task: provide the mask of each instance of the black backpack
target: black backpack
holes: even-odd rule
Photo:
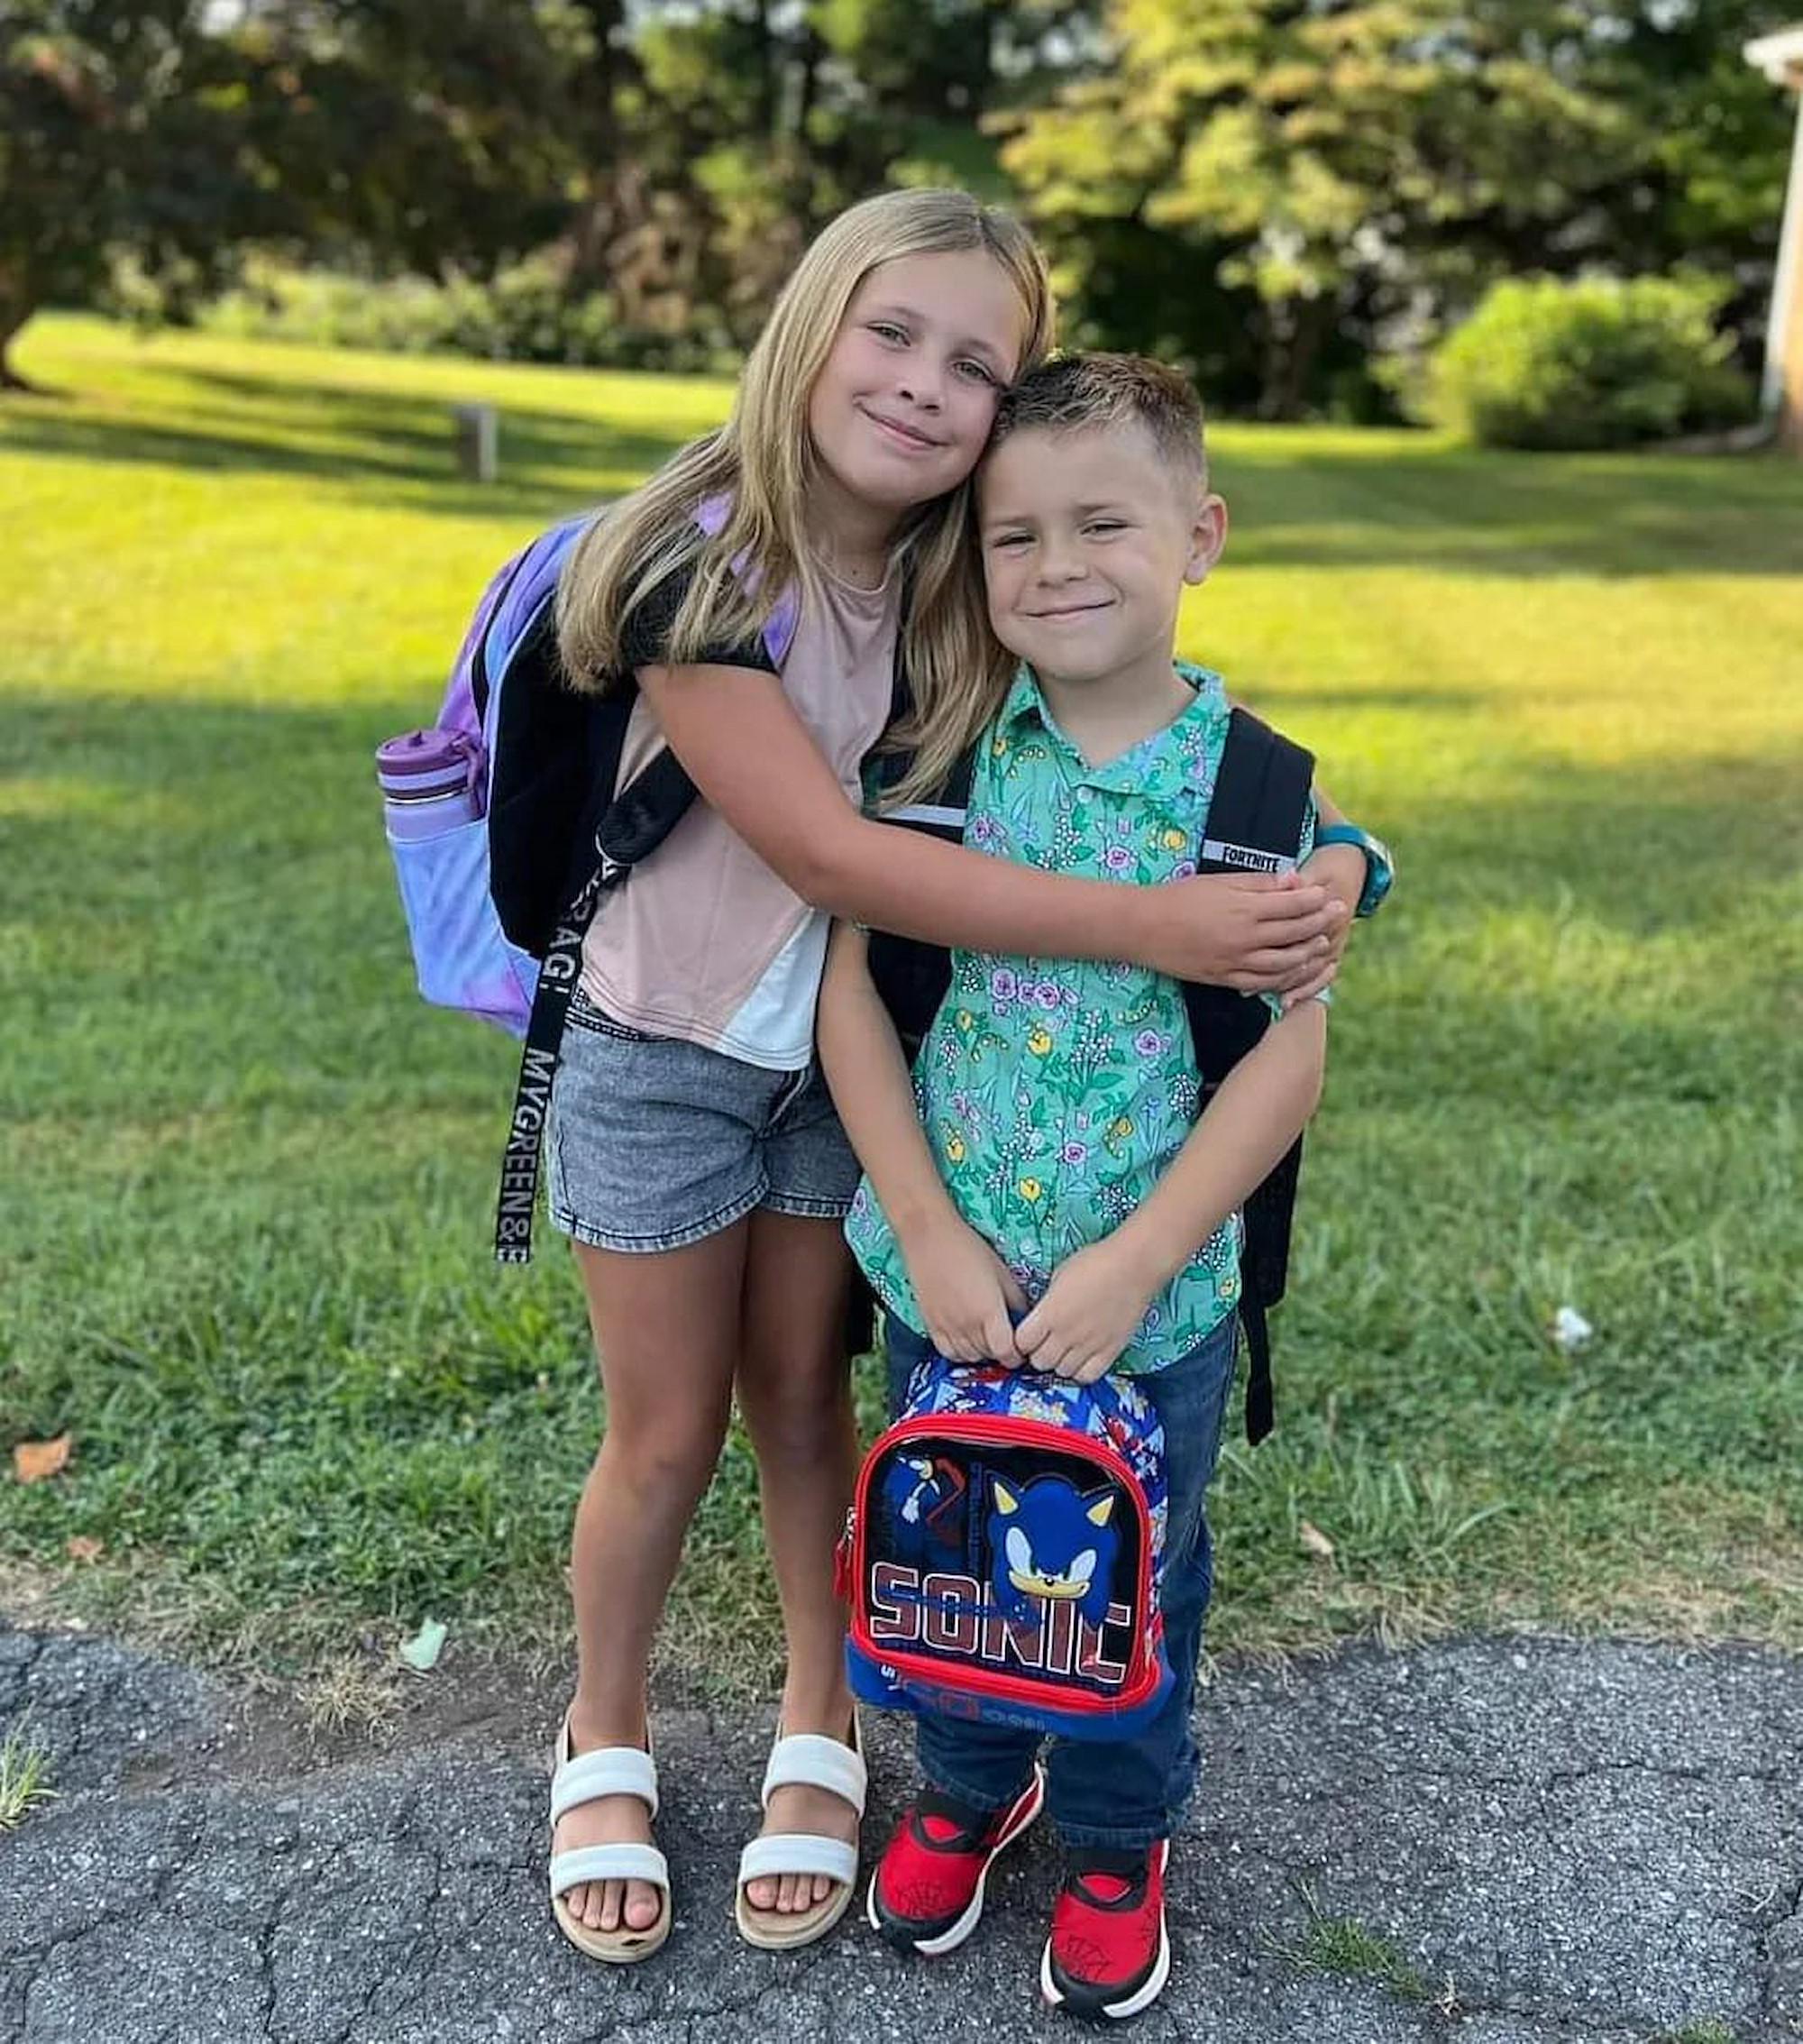
[[[1299,855],[1314,763],[1313,756],[1241,708],[1235,707],[1195,862],[1200,872],[1280,872],[1295,865]],[[1248,1440],[1255,1444],[1272,1430],[1273,1400],[1268,1313],[1283,1299],[1303,1141],[1300,1137],[1245,1203],[1240,1314],[1249,1358],[1245,1414]],[[872,930],[868,956],[872,978],[912,1060],[950,984],[950,955],[947,948]],[[1181,985],[1197,1061],[1203,1107],[1241,1058],[1259,1041],[1273,1018],[1266,1002],[1222,987],[1186,982]],[[958,843],[962,840],[975,754],[963,756],[942,789],[926,801],[886,812],[882,820]],[[894,787],[908,771],[909,756],[897,752],[881,761],[884,785]]]

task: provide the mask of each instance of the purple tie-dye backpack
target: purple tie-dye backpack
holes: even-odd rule
[[[575,518],[541,535],[507,562],[490,580],[464,632],[435,726],[389,741],[379,753],[379,770],[390,794],[389,838],[421,994],[428,1002],[469,1013],[521,1037],[526,1033],[539,976],[539,956],[508,939],[490,891],[490,817],[492,811],[498,731],[511,665],[547,615],[564,554],[585,521]],[[467,761],[467,801],[445,817],[446,827],[425,836],[396,829],[407,811],[394,802],[392,762],[430,747],[441,755],[454,751]]]
[[[421,994],[429,1001],[479,1016],[525,1040],[501,1178],[495,1254],[504,1263],[528,1260],[541,1140],[568,1004],[579,973],[582,938],[602,897],[659,845],[694,800],[696,790],[673,753],[661,752],[622,789],[615,785],[636,690],[630,674],[602,692],[569,688],[557,653],[554,597],[563,560],[593,514],[582,513],[546,530],[506,563],[490,582],[463,635],[435,728],[402,735],[378,749],[379,775],[388,796],[389,839]],[[449,763],[456,802],[407,802],[407,763],[425,756]],[[764,649],[779,665],[794,628],[795,606],[780,601],[762,631]],[[695,522],[711,533],[725,521],[723,499],[699,506]]]

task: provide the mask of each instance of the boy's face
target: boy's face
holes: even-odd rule
[[[985,460],[978,479],[979,526],[991,623],[1001,643],[1046,677],[1077,683],[1104,680],[1149,662],[1169,662],[1183,587],[1202,582],[1222,550],[1226,530],[1225,506],[1158,454],[1147,430],[1134,423],[1122,427],[1016,430]]]

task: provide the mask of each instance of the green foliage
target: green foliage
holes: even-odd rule
[[[1569,282],[1544,277],[1506,280],[1493,287],[1470,317],[1441,345],[1431,367],[1430,402],[1439,421],[1480,445],[1548,450],[1598,449],[1651,441],[1745,419],[1753,414],[1753,386],[1732,364],[1733,339],[1714,330],[1727,287],[1704,278],[1582,279]]]
[[[0,1834],[18,1828],[32,1810],[56,1797],[50,1782],[48,1751],[27,1715],[11,1721],[0,1739]]]
[[[1330,1916],[1322,1911],[1312,1887],[1304,1884],[1303,1898],[1308,1920],[1303,1937],[1294,1944],[1277,1944],[1278,1953],[1304,1969],[1372,1983],[1405,2002],[1424,2002],[1428,1990],[1418,1970],[1407,1959],[1395,1940],[1352,1918]]]
[[[201,324],[223,334],[407,353],[453,353],[508,361],[594,367],[656,368],[682,373],[729,369],[737,359],[731,338],[718,316],[698,311],[692,329],[675,333],[628,325],[618,319],[607,294],[598,291],[571,297],[555,257],[543,253],[501,270],[487,283],[454,273],[437,282],[414,275],[378,281],[343,272],[290,270],[262,258],[251,262],[242,283],[206,309]]]
[[[1321,408],[1340,383],[1361,407],[1370,389],[1344,381],[1361,356],[1436,332],[1455,319],[1495,277],[1530,270],[1655,270],[1694,260],[1757,299],[1771,259],[1788,146],[1787,107],[1737,58],[1740,40],[1771,23],[1775,0],[1707,0],[1602,20],[1583,0],[1380,0],[1323,9],[1277,0],[1112,0],[1105,15],[1112,55],[1007,117],[1003,163],[1059,262],[1079,316],[1120,344],[1158,345],[1168,337],[1198,367],[1218,358],[1233,384],[1249,371],[1260,412],[1281,417]],[[1189,316],[1169,280],[1188,271]]]

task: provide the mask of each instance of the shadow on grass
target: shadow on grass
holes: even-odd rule
[[[235,818],[331,857],[348,833],[380,866],[380,827],[371,756],[379,740],[430,715],[443,684],[439,674],[425,671],[381,701],[291,708],[100,695],[72,701],[37,692],[7,697],[9,765],[14,775],[92,786],[78,807],[0,819],[0,847],[14,847],[8,917],[17,926],[66,918],[71,900],[102,901],[118,865],[121,822],[130,830],[133,893],[172,857],[192,859],[197,836],[210,842],[223,893],[236,904],[245,884],[219,833]],[[1482,800],[1443,802],[1429,786],[1391,795],[1378,823],[1396,846],[1404,879],[1397,921],[1467,915],[1475,901],[1635,938],[1674,930],[1706,933],[1744,915],[1762,885],[1803,858],[1802,751],[1776,749],[1757,758],[1707,758],[1606,766],[1524,756]],[[303,785],[315,792],[305,806],[268,811],[258,791]],[[1754,992],[1770,953],[1747,958],[1746,989]],[[275,874],[270,909],[279,915],[283,878]],[[113,797],[122,802],[117,821],[107,820]],[[130,821],[141,799],[144,821]]]
[[[1627,578],[1672,574],[1803,576],[1803,463],[1777,457],[1562,456],[1481,453],[1405,433],[1228,428],[1217,445],[1217,474],[1237,516],[1231,552],[1235,566],[1432,570],[1537,580],[1575,575]],[[207,470],[311,474],[354,486],[363,500],[390,499],[441,513],[541,509],[550,491],[581,496],[601,469],[622,481],[654,468],[697,429],[702,408],[679,380],[668,386],[673,423],[667,430],[613,426],[595,417],[512,400],[501,406],[501,477],[494,485],[465,485],[454,475],[448,390],[443,396],[341,388],[297,376],[169,364],[157,372],[179,406],[184,392],[195,416],[169,424],[84,402],[78,392],[59,404],[6,406],[0,413],[0,445],[32,453]]]
[[[1803,463],[1771,457],[1702,459],[1663,455],[1566,456],[1490,454],[1435,445],[1413,448],[1403,435],[1387,435],[1338,447],[1289,446],[1280,439],[1231,444],[1216,461],[1217,480],[1238,519],[1231,544],[1235,566],[1434,568],[1497,575],[1639,577],[1667,574],[1803,575]]]
[[[0,451],[208,471],[313,476],[354,485],[360,501],[404,500],[409,508],[458,514],[535,506],[552,490],[579,498],[592,491],[597,469],[637,476],[661,464],[689,435],[678,429],[664,433],[615,427],[594,417],[506,405],[500,417],[500,476],[492,485],[469,483],[456,474],[449,399],[333,389],[296,380],[248,377],[214,371],[181,371],[170,380],[198,388],[192,424],[160,424],[133,413],[79,408],[79,403],[6,410]],[[214,390],[243,401],[222,408],[207,400]]]

